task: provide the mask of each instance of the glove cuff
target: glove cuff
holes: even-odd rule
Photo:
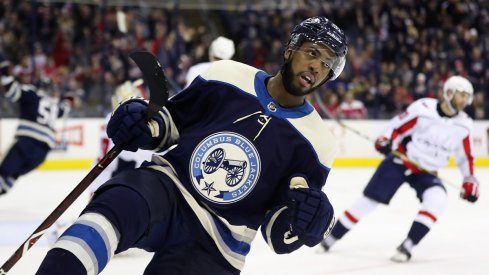
[[[464,184],[466,182],[469,182],[479,185],[479,182],[475,176],[471,175],[467,176],[465,176],[463,180]]]
[[[2,76],[1,79],[1,84],[2,86],[6,86],[10,84],[15,80],[13,76]]]
[[[113,110],[112,115],[113,116],[116,111],[123,105],[130,102],[134,101],[139,102],[146,106],[150,105],[149,104],[147,100],[146,100],[142,97],[134,96],[136,97],[129,97],[125,99],[118,103],[117,107]]]

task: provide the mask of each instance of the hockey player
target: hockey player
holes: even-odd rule
[[[244,64],[228,60],[214,62],[204,74],[196,78],[189,87],[170,99],[166,106],[147,124],[143,118],[147,103],[141,100],[131,99],[117,108],[108,124],[107,132],[116,145],[133,152],[139,148],[160,151],[176,143],[165,155],[155,156],[145,167],[120,173],[99,188],[93,199],[76,222],[62,235],[43,261],[37,274],[96,274],[102,271],[111,257],[131,247],[137,247],[156,252],[143,274],[239,274],[259,227],[264,238],[275,253],[290,253],[304,245],[312,247],[320,243],[333,221],[333,208],[322,189],[329,174],[336,141],[315,110],[305,99],[306,95],[329,80],[336,79],[344,67],[347,48],[345,33],[325,17],[313,17],[302,22],[294,28],[283,55],[284,63],[282,70],[273,76]]]
[[[380,203],[389,205],[389,202],[403,182],[407,182],[415,191],[421,203],[421,207],[412,224],[406,238],[397,249],[391,260],[397,262],[405,262],[411,259],[411,251],[427,234],[445,209],[447,201],[447,196],[445,188],[441,180],[436,176],[437,170],[447,165],[450,154],[455,154],[457,164],[464,178],[463,179],[460,197],[470,202],[476,202],[479,196],[479,183],[474,174],[473,159],[471,151],[471,135],[472,121],[462,110],[472,102],[473,88],[471,84],[466,78],[459,76],[452,76],[443,84],[443,101],[430,98],[419,99],[410,105],[406,111],[392,119],[386,132],[378,138],[375,144],[375,148],[386,157],[381,163],[365,188],[362,195],[340,216],[332,231],[331,235],[320,243],[327,252],[335,242],[340,239],[364,217],[375,209]],[[408,157],[401,159],[391,153],[392,148]]]
[[[89,187],[89,189],[92,193],[105,182],[112,177],[121,172],[128,169],[132,169],[140,166],[145,160],[151,160],[152,151],[144,150],[138,150],[137,152],[123,151],[119,154],[117,158],[112,161],[110,165],[106,167],[102,173],[95,179]],[[112,107],[114,111],[118,107],[119,103],[131,97],[144,97],[143,79],[139,79],[133,82],[127,80],[116,88],[111,98]],[[106,131],[106,123],[101,131],[100,142],[100,150],[95,164],[103,158],[107,154],[108,150],[114,146],[112,140],[108,138]],[[111,114],[106,115],[106,122],[110,121]]]
[[[190,67],[185,78],[186,82],[185,88],[189,86],[193,80],[207,69],[208,69],[212,62],[220,60],[228,60],[232,58],[235,52],[235,48],[234,43],[232,40],[222,36],[220,36],[214,39],[209,47],[208,58],[209,56],[209,62],[204,62],[196,64]]]
[[[20,119],[19,124],[15,133],[15,141],[3,159],[0,165],[0,195],[9,191],[18,177],[31,171],[40,165],[46,158],[49,151],[55,147],[54,124],[57,118],[67,115],[71,107],[72,100],[66,99],[61,101],[59,97],[51,96],[51,81],[45,78],[41,80],[41,84],[37,87],[30,84],[20,84],[9,72],[10,62],[5,60],[0,63],[0,73],[2,90],[6,99],[14,103],[19,103]]]

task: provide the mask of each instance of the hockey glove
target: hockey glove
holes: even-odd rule
[[[8,86],[13,83],[15,79],[13,76],[0,76],[0,84],[6,89],[7,89],[11,86]]]
[[[334,210],[325,193],[319,190],[308,188],[294,188],[288,191],[288,195],[291,200],[289,207],[292,209],[291,226],[292,232],[298,236],[299,240],[303,242],[306,246],[312,247],[318,244],[330,230],[331,224],[334,223]]]
[[[378,138],[377,139],[375,142],[375,149],[382,154],[386,156],[390,154],[392,150],[392,144],[391,140],[386,137],[382,136]]]
[[[156,148],[163,134],[165,128],[164,123],[160,115],[157,114],[147,123],[144,118],[144,113],[148,105],[147,102],[141,99],[130,99],[121,104],[114,112],[107,126],[107,133],[109,138],[111,138],[115,145],[118,146],[124,150],[135,152],[140,148],[150,150]]]
[[[83,92],[75,91],[77,92],[68,92],[64,94],[61,98],[62,105],[63,104],[65,104],[70,106],[70,108],[75,108],[80,107],[81,101],[81,97],[83,94]]]
[[[470,202],[476,202],[479,196],[479,183],[478,181],[475,177],[471,176],[467,176],[469,177],[465,177],[462,186],[460,193],[460,197]]]

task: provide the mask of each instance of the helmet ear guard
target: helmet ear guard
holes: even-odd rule
[[[468,101],[468,105],[472,104],[474,91],[472,85],[469,80],[461,76],[455,75],[447,79],[443,86],[443,97],[446,101],[450,103],[454,95],[457,91],[461,92],[465,92],[469,94],[470,96]]]
[[[320,44],[325,46],[331,50],[335,54],[336,58],[330,63],[330,68],[332,72],[331,76],[325,81],[334,80],[339,76],[343,70],[346,62],[346,56],[348,49],[348,44],[344,32],[336,25],[331,21],[324,17],[312,17],[303,21],[295,27],[291,33],[289,41],[287,46],[295,50],[299,48],[306,40],[316,44]]]

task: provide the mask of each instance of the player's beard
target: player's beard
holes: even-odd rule
[[[461,104],[457,104],[457,103],[453,97],[448,103],[449,103],[455,112],[455,114],[456,114],[465,109],[466,106],[467,108],[467,103]]]
[[[292,70],[291,63],[291,59],[288,60],[283,63],[281,73],[282,71],[282,82],[284,86],[287,93],[294,96],[304,96],[311,93],[315,90],[317,86],[314,86],[309,89],[305,90],[303,90],[299,87],[298,87],[293,84],[293,80],[295,76]]]

